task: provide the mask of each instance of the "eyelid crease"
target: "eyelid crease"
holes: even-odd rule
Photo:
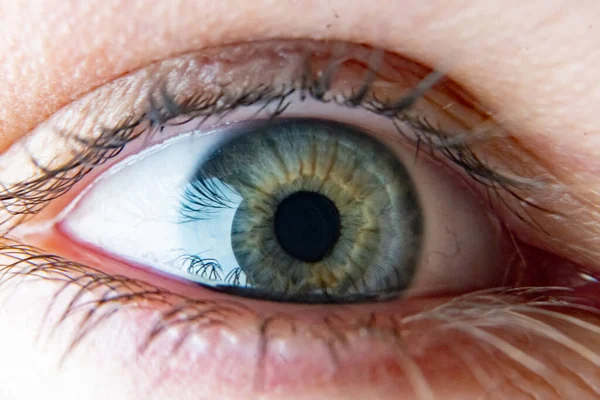
[[[0,232],[7,233],[27,217],[40,211],[48,202],[61,196],[92,169],[119,154],[126,144],[143,135],[149,137],[159,134],[166,125],[201,117],[205,120],[214,115],[222,118],[237,108],[262,103],[259,112],[268,112],[269,118],[275,118],[288,107],[288,97],[295,93],[324,102],[334,102],[347,107],[360,107],[393,120],[401,136],[416,143],[417,154],[427,146],[431,154],[440,153],[480,182],[496,191],[513,187],[539,186],[540,182],[518,176],[501,173],[486,165],[470,148],[473,135],[462,132],[445,132],[426,117],[404,107],[414,104],[403,100],[413,95],[410,89],[396,98],[394,82],[418,84],[428,74],[427,69],[388,53],[383,62],[376,63],[377,70],[371,67],[379,50],[349,44],[283,41],[262,43],[209,51],[152,65],[102,88],[57,114],[26,138],[12,146],[0,159],[0,202]],[[264,66],[264,62],[254,65],[256,55],[275,57],[281,68],[269,84],[250,82],[248,75]],[[473,128],[481,138],[497,132],[489,115]],[[25,153],[30,161],[27,168],[14,160]],[[241,89],[232,88],[236,81],[236,74],[246,77]],[[416,138],[405,133],[399,123],[411,126]],[[107,114],[94,115],[94,110],[118,108]],[[351,85],[348,93],[348,78],[362,83],[358,86]],[[344,51],[341,62],[335,56],[341,47]],[[349,71],[348,76],[341,76],[341,69]],[[456,121],[459,115],[449,114],[450,119]],[[462,102],[469,101],[464,93],[460,98]],[[217,59],[221,64],[210,64],[211,59]],[[113,104],[124,97],[128,102]],[[251,70],[238,66],[239,60]],[[431,99],[433,94],[429,93],[423,99]],[[190,84],[190,80],[205,84]],[[480,109],[472,112],[480,116]],[[36,133],[48,133],[45,137]]]

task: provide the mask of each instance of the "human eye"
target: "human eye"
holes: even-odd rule
[[[596,393],[594,378],[599,360],[594,350],[597,268],[590,252],[573,253],[575,246],[559,228],[576,224],[583,215],[570,215],[572,189],[513,132],[515,126],[452,80],[452,63],[437,65],[447,76],[391,52],[370,46],[347,43],[289,40],[215,47],[155,61],[102,86],[59,110],[0,157],[2,240],[1,294],[10,300],[39,292],[38,300],[23,308],[23,322],[40,304],[44,315],[41,331],[68,332],[66,341],[51,342],[52,352],[63,354],[63,368],[72,371],[93,360],[92,351],[125,364],[126,379],[109,390],[155,398],[158,392],[183,398],[399,398],[471,398],[530,394],[540,397],[588,397]],[[104,387],[111,388],[116,376],[109,374]]]
[[[508,242],[498,222],[491,219],[476,197],[462,195],[461,178],[445,164],[473,164],[468,172],[476,176],[490,175],[490,184],[506,178],[479,164],[462,137],[445,133],[487,118],[459,105],[443,112],[437,103],[452,93],[449,83],[437,83],[441,76],[380,50],[340,44],[301,44],[294,42],[221,49],[215,56],[209,52],[168,61],[159,67],[165,70],[153,78],[143,112],[112,128],[104,127],[92,154],[83,135],[49,123],[39,131],[68,140],[59,146],[75,149],[74,160],[104,160],[97,151],[121,149],[124,135],[143,139],[142,147],[148,147],[148,136],[159,143],[124,159],[90,185],[81,184],[63,198],[82,193],[54,222],[57,231],[71,233],[62,238],[62,247],[76,249],[76,238],[102,252],[225,291],[258,298],[300,303],[355,302],[396,297],[406,293],[463,292],[498,284],[511,263],[503,254]],[[267,68],[257,82],[231,80],[224,86],[213,81],[210,90],[192,80],[220,67],[232,51],[256,55],[227,73],[241,76],[265,58],[279,66],[271,78]],[[447,162],[434,167],[434,148],[447,151]],[[423,95],[415,90],[429,92],[416,108],[413,103]],[[36,229],[35,224],[21,224],[19,231]],[[35,145],[23,144],[29,155]],[[79,165],[68,173],[79,175]],[[117,145],[109,143],[118,135]],[[476,231],[480,241],[471,239]]]
[[[432,125],[444,117],[436,117],[435,102],[408,115],[403,103],[412,89],[407,79],[418,80],[417,69],[388,54],[377,70],[356,66],[383,52],[358,47],[345,49],[339,60],[331,60],[313,72],[318,63],[302,54],[306,51],[278,45],[286,60],[275,59],[280,69],[297,71],[280,87],[262,81],[238,93],[219,87],[217,96],[193,88],[194,105],[186,99],[175,100],[169,83],[162,81],[160,93],[150,93],[150,111],[143,113],[162,122],[140,122],[144,149],[126,157],[96,179],[95,183],[70,192],[80,194],[55,221],[57,230],[65,234],[64,247],[77,247],[70,238],[108,254],[234,294],[291,302],[345,302],[394,297],[404,292],[463,291],[482,287],[498,279],[505,241],[501,231],[473,197],[461,195],[460,180],[439,160],[437,168],[425,155],[407,151],[421,141],[423,146],[444,146],[443,130]],[[216,62],[206,61],[196,76],[215,68]],[[322,45],[317,51],[323,54],[342,47]],[[226,105],[226,112],[211,109],[219,101]],[[474,230],[482,239],[478,242],[469,237]],[[160,101],[177,111],[166,117],[167,108]],[[156,144],[150,146],[146,136],[152,136]],[[176,75],[174,82],[190,80]],[[433,119],[425,125],[426,111]],[[483,165],[473,174],[487,172]],[[447,140],[457,147],[457,137]],[[470,160],[466,152],[459,162]]]

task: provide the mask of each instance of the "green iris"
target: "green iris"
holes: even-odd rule
[[[422,238],[422,217],[415,190],[405,167],[385,146],[357,128],[336,122],[311,119],[284,119],[256,124],[222,145],[202,163],[194,176],[197,201],[206,206],[225,207],[228,190],[234,192],[242,199],[237,205],[231,228],[231,246],[240,270],[245,275],[246,287],[280,298],[316,295],[338,298],[376,294],[401,290],[409,286],[416,269]]]

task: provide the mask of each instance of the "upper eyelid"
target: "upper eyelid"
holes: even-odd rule
[[[45,129],[49,137],[36,138],[36,131],[10,149],[0,160],[2,189],[0,193],[4,215],[0,220],[0,231],[7,231],[16,225],[22,216],[35,213],[51,200],[60,196],[95,166],[103,163],[121,150],[124,145],[148,129],[138,129],[144,122],[150,130],[160,127],[174,117],[173,113],[198,116],[217,111],[224,112],[231,108],[260,100],[284,104],[286,94],[299,89],[305,94],[322,101],[333,100],[323,97],[323,88],[329,90],[330,80],[341,60],[348,60],[362,65],[358,77],[360,84],[350,96],[364,91],[364,85],[386,84],[385,79],[373,79],[369,69],[375,50],[358,45],[296,41],[278,41],[255,44],[249,49],[260,55],[276,55],[280,62],[289,62],[292,68],[281,76],[279,83],[273,82],[272,86],[249,86],[244,90],[223,95],[222,88],[227,85],[227,75],[224,81],[215,83],[215,78],[224,78],[216,74],[211,80],[193,75],[203,70],[202,60],[209,62],[213,56],[226,64],[236,57],[236,48],[210,50],[157,63],[104,86],[56,114],[38,129]],[[508,185],[516,183],[487,167],[458,140],[446,142],[450,146],[444,149],[446,135],[424,119],[417,118],[411,121],[427,134],[419,140],[442,148],[448,157],[472,174],[493,184]],[[404,75],[391,77],[395,79],[417,82],[425,76],[427,69],[392,55],[377,72],[385,71],[389,74],[395,74],[394,63],[400,64]],[[365,96],[363,105],[378,113],[404,112],[393,108],[396,103],[402,105],[402,97],[390,99]],[[10,154],[24,150],[31,153],[30,171],[11,169]],[[206,82],[199,97],[194,93],[185,93],[190,88],[168,79],[173,76],[190,78],[190,72],[193,79]],[[60,160],[47,150],[47,146],[55,146],[58,154],[66,148],[73,154]],[[241,61],[258,73],[258,66],[251,64],[252,57],[245,54]],[[93,107],[100,108],[104,106],[113,110],[93,117]],[[305,62],[307,56],[316,57],[318,68]],[[46,149],[46,159],[44,159],[31,148]],[[190,109],[172,110],[187,102]],[[253,72],[239,68],[234,73],[250,74]],[[305,82],[307,71],[315,75],[307,77],[313,82]],[[89,139],[78,133],[88,131]]]

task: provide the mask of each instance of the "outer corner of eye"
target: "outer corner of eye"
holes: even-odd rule
[[[135,265],[156,270],[230,294],[286,302],[322,303],[370,301],[397,297],[410,292],[430,294],[467,291],[479,286],[497,284],[500,269],[495,258],[500,252],[495,230],[485,212],[475,212],[476,200],[456,189],[454,182],[432,166],[417,168],[408,164],[401,151],[384,144],[371,133],[350,124],[311,118],[284,118],[237,124],[203,134],[184,135],[142,151],[132,160],[125,159],[105,172],[79,196],[60,223],[62,231],[75,241]]]

